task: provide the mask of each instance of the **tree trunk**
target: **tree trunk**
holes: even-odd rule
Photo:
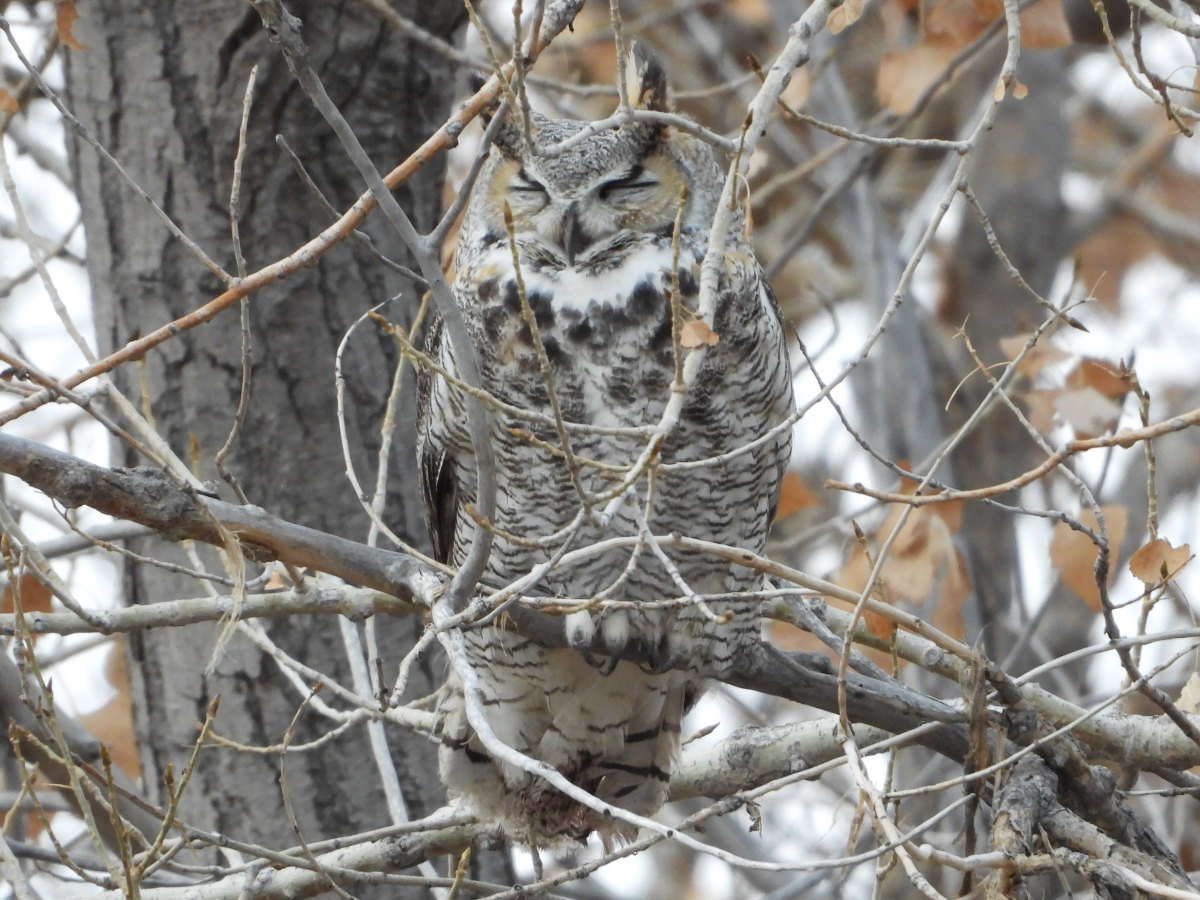
[[[334,207],[345,209],[364,188],[334,137],[297,86],[252,9],[241,0],[107,0],[82,4],[75,34],[87,47],[68,56],[67,87],[71,104],[83,122],[186,233],[229,271],[236,271],[227,215],[242,102],[251,66],[259,64],[241,191],[241,238],[249,272],[286,255],[332,220],[273,142],[282,133]],[[394,322],[412,322],[421,293],[355,242],[345,242],[310,267],[249,297],[253,348],[253,399],[229,464],[251,502],[294,522],[362,540],[370,525],[345,475],[338,434],[333,357],[346,330],[367,308],[400,294],[386,310]],[[254,745],[278,744],[303,699],[270,658],[236,635],[212,676],[204,677],[217,630],[194,626],[135,635],[129,643],[144,791],[159,800],[165,767],[181,773],[210,698],[222,696],[215,732]],[[378,167],[385,172],[411,153],[446,115],[457,73],[448,61],[403,39],[358,4],[295,2],[289,8],[303,19],[315,68]],[[76,136],[71,150],[84,216],[99,343],[102,354],[201,305],[223,291],[222,284],[174,240],[109,165]],[[206,326],[182,334],[116,376],[128,396],[149,406],[161,435],[204,479],[217,481],[212,459],[229,434],[239,397],[241,340],[237,310],[231,309]],[[389,824],[389,814],[365,729],[358,727],[315,749],[287,756],[287,789],[305,839],[313,840]],[[191,824],[273,847],[296,844],[281,798],[278,758],[213,748],[203,753],[180,813]],[[396,358],[391,341],[368,322],[345,350],[346,412],[351,457],[366,491],[374,484],[379,432]],[[393,447],[386,518],[397,533],[421,547],[426,544],[413,461],[413,378],[408,377]],[[271,639],[292,656],[348,687],[352,682],[340,633],[332,620],[297,617],[268,624]],[[391,728],[387,737],[411,817],[428,815],[445,801],[436,773],[435,745]],[[124,572],[125,603],[144,603],[198,593],[197,581],[130,564]],[[440,211],[444,167],[439,159],[397,191],[417,227],[428,230]],[[457,0],[398,4],[428,30],[451,40],[465,17]],[[391,672],[423,628],[420,620],[378,621],[384,673]],[[379,250],[398,262],[409,263],[395,232],[377,215],[363,226]],[[433,692],[442,679],[442,661],[428,658],[413,675],[406,701]],[[329,731],[334,724],[309,709],[299,716],[292,742],[299,745]],[[475,854],[475,877],[503,881],[509,874],[502,856]],[[152,542],[138,550],[187,564],[180,549]],[[116,451],[116,464],[143,464],[124,446]]]
[[[1069,124],[1063,112],[1069,81],[1064,58],[1058,53],[1023,52],[1020,77],[1029,87],[1028,101],[1004,104],[991,131],[980,143],[972,174],[972,186],[1009,260],[1040,295],[1049,295],[1059,264],[1072,244],[1066,209],[1059,186],[1067,163]],[[965,208],[961,230],[948,266],[950,282],[962,293],[942,312],[943,320],[955,328],[964,324],[984,364],[991,366],[1003,360],[999,340],[1030,331],[1046,314],[1011,277],[992,249],[975,213]],[[967,628],[970,638],[982,637],[992,657],[1002,660],[1021,633],[1018,563],[1014,515],[983,504],[966,505],[962,527],[976,604],[967,605],[980,617]],[[1035,464],[1043,455],[1011,413],[1001,407],[980,424],[951,457],[959,486],[967,489],[1003,482]],[[959,362],[947,384],[963,383],[950,410],[948,433],[958,427],[986,396],[989,386],[959,341],[947,349]],[[997,497],[1003,503],[1018,502],[1014,495]],[[978,72],[996,71],[985,63]]]

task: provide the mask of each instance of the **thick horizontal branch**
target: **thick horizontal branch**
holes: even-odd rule
[[[83,505],[154,528],[165,536],[221,544],[220,536],[198,504],[253,550],[298,566],[311,568],[399,598],[405,604],[394,606],[362,595],[350,601],[355,611],[365,611],[359,602],[392,614],[412,612],[415,604],[426,608],[443,582],[441,574],[406,554],[376,548],[283,521],[256,507],[240,507],[220,501],[188,496],[155,469],[106,469],[31,441],[0,434],[0,471],[16,476],[71,508]],[[851,715],[856,720],[897,734],[933,720],[947,725],[922,740],[945,756],[962,760],[966,745],[962,711],[901,684],[884,683],[850,673],[846,683]],[[837,710],[837,676],[827,658],[819,654],[790,656],[763,642],[745,648],[724,680],[734,685],[788,699],[831,712]],[[112,611],[104,621],[115,630],[198,621],[198,601],[172,601],[155,611],[157,603],[135,616],[125,610]],[[520,632],[548,646],[568,646],[562,619],[515,605],[508,613]],[[304,612],[341,612],[342,599],[320,596],[304,603]],[[265,594],[247,598],[248,607],[266,615],[284,614]],[[45,615],[28,618],[31,629],[64,624]],[[645,663],[639,648],[630,648],[624,658]],[[81,620],[74,630],[89,630]]]
[[[143,900],[234,900],[240,896],[251,896],[259,900],[295,900],[328,892],[331,881],[348,886],[384,881],[370,876],[401,871],[416,866],[428,859],[461,852],[463,848],[481,841],[489,843],[487,829],[477,825],[455,825],[361,843],[315,856],[317,867],[251,870],[208,883],[185,886],[143,889],[139,892]],[[124,894],[119,890],[78,894],[91,900],[124,900]]]
[[[843,754],[834,718],[765,728],[746,727],[712,746],[686,748],[670,782],[671,801],[700,797],[722,798],[786,775],[817,777]],[[398,872],[440,855],[457,854],[466,846],[493,840],[495,830],[481,824],[438,827],[434,820],[429,829],[375,840],[346,837],[347,847],[315,857],[328,876],[342,885],[373,883],[373,874]],[[256,900],[289,900],[319,894],[328,889],[328,878],[309,866],[284,867],[275,859],[272,869],[235,874],[201,885],[142,889],[142,900],[236,900],[254,879],[252,893]],[[855,726],[855,738],[864,748],[887,738],[886,732]],[[117,891],[92,896],[119,898]]]
[[[286,592],[248,597],[243,611],[257,615],[283,615],[299,612],[363,615],[378,613],[404,614],[428,607],[445,578],[418,560],[399,553],[377,549],[284,522],[259,509],[238,507],[186,494],[154,470],[105,469],[27,441],[0,435],[0,471],[19,476],[70,506],[87,505],[131,519],[171,536],[220,543],[209,514],[258,550],[362,584],[367,588],[311,587],[307,593]],[[733,794],[792,775],[800,767],[837,757],[835,722],[829,721],[741,732],[712,748],[699,747],[686,754],[671,787],[673,797]],[[916,741],[961,762],[968,755],[964,712],[904,685],[848,673],[844,680],[851,720],[896,734],[932,724],[913,736]],[[761,641],[741,650],[725,682],[835,712],[838,707],[838,675],[827,658],[818,654],[787,654]],[[370,871],[394,871],[426,852],[446,853],[440,833],[404,841],[370,842],[346,850],[361,854],[332,864],[342,871],[347,884],[368,878]],[[95,627],[138,628],[210,620],[227,611],[220,601],[181,600],[113,612]],[[507,611],[518,631],[549,646],[567,646],[562,619],[517,604]],[[916,635],[899,632],[897,638],[902,655],[920,657],[933,670],[951,677],[960,676],[963,658]],[[323,889],[315,874],[300,866],[271,876],[287,896],[300,896]],[[184,890],[187,897],[227,897],[231,885],[156,890]],[[46,614],[25,619],[33,628],[65,625],[66,614]],[[737,548],[713,548],[717,558],[757,567],[757,559],[727,558]],[[470,827],[452,837],[459,847],[483,833]],[[624,655],[634,662],[646,662],[636,649]],[[1038,708],[1054,704],[1051,696],[1038,696]],[[87,630],[87,623],[80,620],[73,630]],[[880,736],[864,732],[867,741]]]
[[[424,610],[443,576],[406,554],[375,548],[286,522],[254,507],[239,507],[206,498],[202,501],[216,518],[260,553],[337,576],[363,588],[312,587],[305,593],[249,594],[242,607],[243,618],[299,614],[341,614],[357,618],[375,614],[405,615]],[[194,501],[153,469],[125,470],[102,468],[36,443],[0,433],[0,471],[14,475],[69,506],[83,505],[151,527],[165,536],[221,543],[209,520],[198,511]],[[857,720],[897,733],[932,720],[949,723],[927,741],[944,755],[960,759],[964,744],[956,723],[962,713],[909,688],[851,675],[849,682],[852,715]],[[1137,717],[1105,715],[1078,722],[1073,732],[1098,754],[1140,767],[1156,760],[1168,767],[1197,764],[1197,749],[1170,724]],[[764,643],[742,653],[728,683],[836,712],[836,675],[810,656],[801,665]],[[221,619],[233,605],[230,598],[193,598],[95,612],[102,631],[124,632],[153,627],[168,627]],[[901,655],[956,682],[961,677],[965,659],[921,636],[900,631],[896,636]],[[522,632],[552,647],[567,644],[561,619],[514,605],[510,615]],[[1057,728],[1080,719],[1086,711],[1034,685],[1022,688],[1045,721]],[[98,630],[71,613],[28,613],[25,625],[34,633],[88,633]],[[771,563],[767,573],[837,596],[848,592]],[[690,548],[729,555],[744,552],[680,538]],[[11,634],[17,625],[12,614],[0,616],[0,633]],[[786,610],[776,603],[774,614],[787,618]],[[749,555],[743,562],[768,564]],[[859,640],[872,640],[860,627]]]
[[[719,798],[750,789],[774,779],[795,774],[843,756],[838,719],[830,717],[805,722],[765,727],[745,726],[724,740],[708,745],[685,747],[670,781],[669,799],[675,801],[698,797]],[[887,731],[854,725],[854,738],[859,745],[865,747],[887,738]]]
[[[127,469],[100,467],[32,441],[0,433],[0,471],[21,479],[69,508],[87,506],[111,516],[145,525],[171,540],[190,539],[221,546],[222,541],[213,519],[233,533],[253,555],[277,559],[301,568],[311,568],[407,600],[426,596],[440,583],[440,576],[431,567],[408,555],[375,548],[279,519],[258,507],[233,505],[214,499],[190,497],[158,470],[146,467]]]
[[[302,593],[291,590],[247,595],[239,606],[240,619],[283,617],[308,614],[339,614],[356,620],[377,614],[406,615],[423,611],[424,607],[370,588],[310,586]],[[94,617],[100,630],[109,634],[218,621],[233,611],[236,602],[231,595],[190,598],[96,611]],[[76,634],[95,633],[98,629],[71,613],[39,612],[23,613],[24,629],[33,634]],[[0,614],[0,635],[14,635],[19,627],[15,614]]]

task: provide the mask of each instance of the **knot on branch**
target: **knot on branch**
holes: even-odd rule
[[[97,473],[97,484],[89,483],[88,479],[79,479],[80,504],[94,505],[96,489],[106,493],[114,504],[126,503],[131,511],[136,509],[142,522],[149,525],[166,538],[176,540],[193,537],[201,516],[188,496],[161,471],[148,465],[134,468],[115,468]]]

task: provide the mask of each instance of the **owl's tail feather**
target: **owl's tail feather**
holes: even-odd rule
[[[669,779],[679,751],[681,723],[685,711],[688,682],[683,673],[672,673],[667,689],[652,702],[640,709],[628,725],[624,744],[619,753],[602,758],[593,765],[592,770],[600,779],[596,792],[599,799],[641,815],[653,815],[665,803]],[[611,821],[597,829],[606,848],[610,849],[615,842],[633,840],[636,829],[616,821]]]

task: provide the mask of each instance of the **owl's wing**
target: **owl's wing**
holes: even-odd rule
[[[435,418],[451,414],[436,401],[435,381],[439,376],[423,366],[418,366],[418,434],[417,447],[422,494],[427,528],[433,548],[433,557],[442,562],[448,562],[453,552],[454,537],[458,508],[458,488],[454,459],[440,436],[444,434],[444,428],[435,427]],[[425,351],[431,358],[438,359],[443,330],[441,317],[437,316],[430,325],[426,341]]]
[[[783,415],[791,414],[794,404],[791,383],[791,375],[786,346],[786,325],[776,297],[761,268],[759,272],[760,289],[764,292],[768,306],[780,329],[779,349],[787,386],[781,395],[787,406],[781,410]],[[784,477],[790,463],[793,434],[789,429],[777,440],[775,463],[777,471],[776,485],[771,501],[769,522],[774,522],[778,508]]]

